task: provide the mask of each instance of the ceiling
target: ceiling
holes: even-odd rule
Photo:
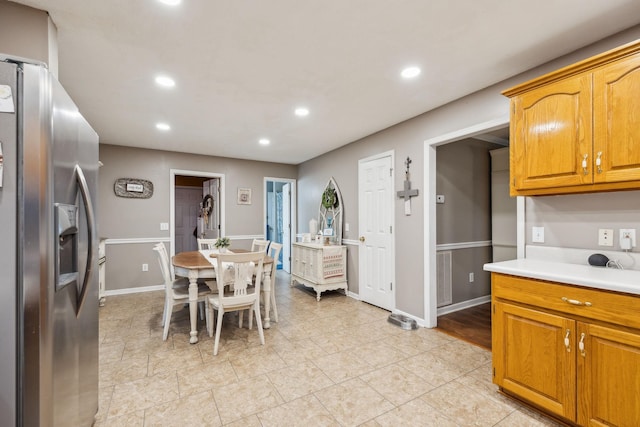
[[[48,11],[58,29],[59,78],[99,135],[101,143],[295,164],[302,162],[413,117],[639,23],[640,0],[397,0],[281,0],[259,1],[184,0],[174,8],[152,0],[16,0],[23,4]],[[420,66],[423,72],[412,80],[403,80],[398,73],[408,65]],[[177,83],[172,89],[160,88],[153,81],[158,74],[170,75]],[[296,117],[293,110],[302,105],[311,111],[307,117]],[[171,130],[162,132],[155,128],[157,122],[169,123]],[[261,137],[272,141],[266,147],[257,143]]]

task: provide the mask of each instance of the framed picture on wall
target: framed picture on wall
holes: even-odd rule
[[[242,205],[251,205],[251,189],[249,188],[238,188],[237,200],[237,204]]]

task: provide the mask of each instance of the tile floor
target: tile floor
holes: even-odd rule
[[[213,357],[213,342],[200,321],[199,344],[189,345],[188,308],[175,307],[168,341],[162,342],[161,316],[163,305],[163,292],[155,292],[109,297],[100,312],[100,407],[95,426],[367,426],[557,426],[552,421],[537,415],[498,394],[490,378],[490,352],[431,329],[406,331],[387,322],[388,312],[337,293],[324,293],[321,302],[316,302],[315,294],[300,286],[289,287],[289,276],[279,271],[275,289],[280,319],[265,334],[266,346],[259,345],[258,330],[239,329],[235,314],[225,316],[219,354]]]

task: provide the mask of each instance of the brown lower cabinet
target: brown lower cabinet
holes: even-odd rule
[[[639,296],[500,274],[492,272],[492,315],[493,381],[507,394],[514,396],[551,415],[571,424],[582,426],[640,426],[640,300]]]

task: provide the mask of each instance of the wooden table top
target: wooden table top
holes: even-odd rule
[[[212,264],[207,260],[203,254],[198,251],[188,251],[176,254],[172,259],[172,262],[174,266],[190,269],[206,269],[213,268]],[[263,265],[273,264],[273,258],[269,256],[265,255]],[[231,253],[246,253],[251,251],[243,249],[234,249]]]

